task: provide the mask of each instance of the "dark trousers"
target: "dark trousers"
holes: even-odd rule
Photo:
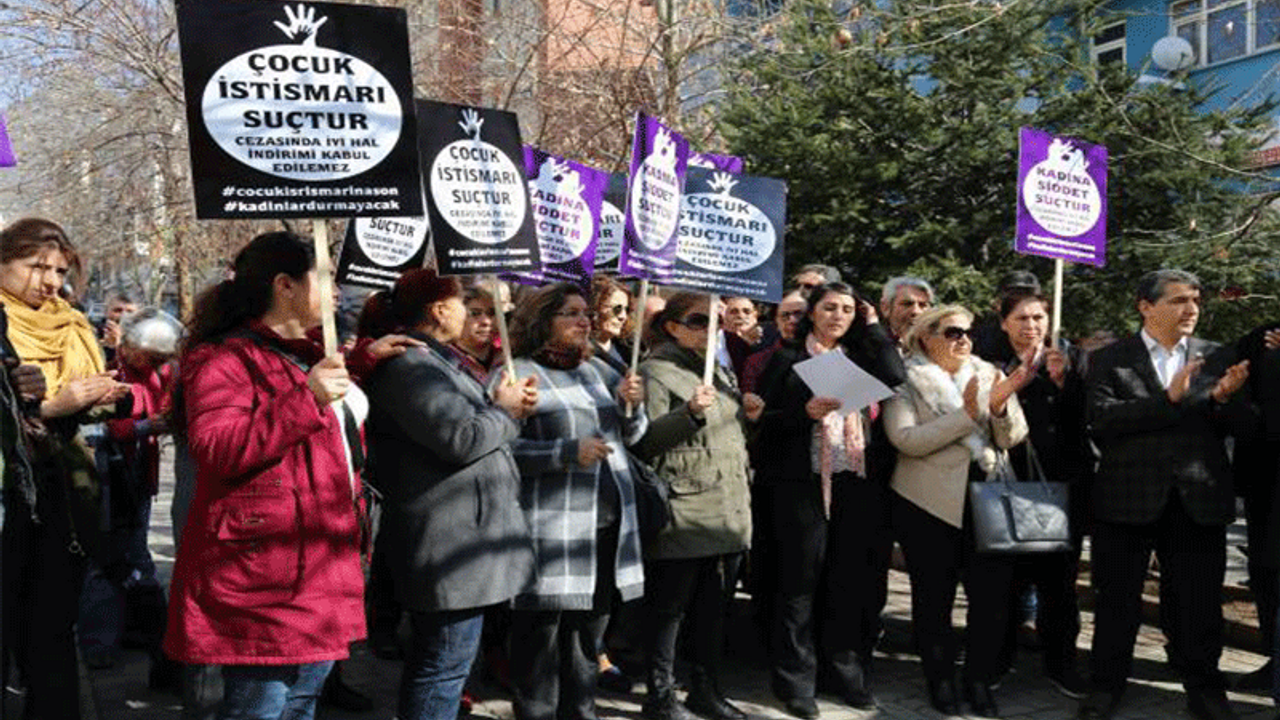
[[[595,700],[598,671],[598,654],[615,590],[615,566],[619,527],[615,525],[596,531],[596,582],[592,610],[537,610],[517,609],[513,611],[509,641],[509,660],[514,688],[514,711],[517,720],[596,720]]]
[[[880,616],[887,594],[887,575],[892,537],[889,529],[887,491],[882,485],[846,473],[833,478],[831,520],[825,519],[819,482],[772,482],[766,486],[776,573],[772,651],[774,690],[783,699],[815,696],[819,659],[814,637],[822,637],[823,663],[842,693],[865,688],[867,666],[880,629]],[[815,610],[822,614],[822,628],[815,628]]]
[[[1101,691],[1121,693],[1131,671],[1134,643],[1141,620],[1141,591],[1154,549],[1160,568],[1162,622],[1167,638],[1170,661],[1183,675],[1184,686],[1189,690],[1219,689],[1225,686],[1218,665],[1223,645],[1223,622],[1220,590],[1225,574],[1225,526],[1198,524],[1187,514],[1175,490],[1158,521],[1138,526],[1098,521],[1095,525],[1092,546],[1092,578],[1096,596],[1095,629],[1092,649],[1093,683]]]
[[[1001,670],[1000,658],[1006,630],[1014,563],[1009,556],[976,552],[966,509],[964,528],[955,528],[901,497],[895,497],[894,527],[903,549],[911,582],[913,627],[926,679],[933,683],[952,679],[958,648],[951,619],[958,581],[963,580],[968,601],[964,677],[968,682],[991,684],[997,680]]]
[[[677,641],[684,616],[688,615],[695,671],[714,681],[721,662],[724,639],[725,618],[734,588],[742,557],[740,553],[698,558],[656,560],[646,563],[645,573],[648,590],[645,597],[646,621],[646,650],[649,668],[648,682],[651,693],[658,694],[674,690],[674,666]]]
[[[1037,594],[1035,625],[1043,650],[1045,672],[1051,676],[1057,676],[1076,663],[1076,642],[1080,628],[1076,583],[1080,548],[1078,539],[1072,551],[1052,553],[1032,553],[1014,557],[1014,588],[1034,586]],[[1019,592],[1011,592],[1008,629],[1005,641],[1005,655],[1001,662],[1002,667],[1012,666],[1017,641],[1017,631],[1021,623],[1021,598]]]
[[[68,551],[68,540],[65,531],[56,529],[48,518],[40,525],[33,523],[29,512],[14,505],[14,511],[6,513],[3,535],[3,588],[5,645],[14,656],[21,680],[27,688],[24,717],[29,720],[78,720],[80,716],[77,666],[74,631],[86,566],[85,559]],[[60,506],[50,503],[43,506],[46,513],[66,512]]]

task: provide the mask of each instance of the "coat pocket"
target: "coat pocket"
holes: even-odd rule
[[[214,505],[209,516],[213,550],[208,567],[209,591],[218,601],[232,606],[251,607],[287,601],[296,596],[302,569],[302,548],[298,502],[294,491],[285,488],[257,489],[242,490],[225,497]]]

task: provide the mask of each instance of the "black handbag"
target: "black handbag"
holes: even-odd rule
[[[1048,482],[1031,443],[1027,439],[1028,481],[1018,481],[1009,463],[1007,453],[999,453],[996,467],[986,482],[972,482],[968,487],[971,516],[974,531],[975,549],[979,552],[1017,554],[1067,551],[1072,548],[1068,513],[1069,491],[1067,482]]]
[[[641,541],[646,544],[656,538],[661,531],[670,525],[672,517],[669,502],[669,484],[650,466],[641,460],[629,450],[626,452],[635,491],[636,507]]]

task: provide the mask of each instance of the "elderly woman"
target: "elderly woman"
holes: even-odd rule
[[[717,362],[712,386],[702,384],[710,309],[706,294],[683,292],[674,295],[653,322],[654,349],[639,369],[644,378],[650,427],[636,451],[670,481],[672,521],[646,549],[647,611],[648,696],[642,712],[651,720],[674,720],[683,716],[675,696],[674,667],[677,637],[687,608],[693,637],[693,681],[685,705],[700,716],[717,720],[745,720],[745,714],[726,700],[720,690],[717,677],[724,640],[724,621],[742,557],[750,542],[751,521],[748,485],[745,422],[757,419],[764,405],[757,395],[740,395],[728,373]]]
[[[632,477],[624,447],[640,439],[648,425],[643,405],[643,387],[638,376],[623,377],[605,364],[590,357],[590,309],[580,289],[570,283],[543,287],[524,299],[514,317],[512,340],[516,375],[537,377],[538,403],[511,446],[521,473],[521,504],[530,523],[535,552],[534,581],[515,598],[510,641],[510,662],[515,691],[515,709],[517,720],[594,720],[598,649],[615,590],[625,602],[644,594],[641,550]],[[627,418],[620,408],[628,402],[638,410]],[[505,382],[501,373],[492,382]]]
[[[851,286],[837,282],[817,286],[808,296],[805,311],[792,340],[774,352],[759,384],[766,403],[753,453],[758,475],[754,490],[764,495],[756,506],[769,512],[767,523],[776,553],[772,570],[777,576],[763,585],[775,587],[772,653],[774,691],[790,713],[805,720],[818,717],[815,695],[820,654],[814,638],[822,638],[821,659],[838,695],[850,706],[861,709],[875,707],[868,674],[872,651],[880,630],[879,615],[885,601],[890,545],[887,490],[871,480],[866,449],[871,439],[871,411],[841,411],[838,399],[815,396],[793,368],[798,363],[827,352],[841,353],[891,387],[903,381],[902,360],[870,303],[859,299]]]
[[[592,344],[595,357],[603,361],[620,374],[628,373],[631,335],[634,331],[634,321],[631,316],[633,299],[627,288],[614,278],[602,274],[594,276],[592,283],[591,309],[592,313]]]
[[[412,615],[413,642],[402,676],[397,716],[402,720],[426,720],[456,715],[464,684],[480,644],[485,608],[509,600],[528,583],[534,559],[527,526],[517,498],[519,476],[509,446],[519,433],[519,421],[529,414],[538,398],[531,381],[495,384],[492,399],[475,377],[460,365],[447,344],[459,340],[470,320],[457,280],[438,277],[432,269],[419,269],[403,274],[392,291],[371,296],[364,311],[366,330],[381,335],[401,329],[426,344],[381,365],[367,380],[371,401],[370,444],[377,461],[377,480],[385,498],[383,541],[399,598]]]
[[[907,336],[907,382],[885,408],[885,430],[899,454],[891,485],[898,497],[893,518],[911,578],[913,623],[932,706],[944,715],[959,712],[954,676],[956,649],[951,617],[958,578],[963,574],[968,602],[965,689],[973,714],[994,717],[998,712],[991,686],[999,679],[1001,642],[1005,632],[1013,565],[1009,557],[976,552],[967,504],[969,482],[983,482],[994,471],[1005,450],[1025,438],[1028,429],[1015,394],[1030,377],[1022,366],[1007,377],[997,368],[972,356],[972,313],[959,306],[943,306],[920,315]]]

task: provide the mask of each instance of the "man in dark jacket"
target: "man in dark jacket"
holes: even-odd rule
[[[1229,418],[1227,403],[1248,377],[1247,361],[1225,368],[1225,359],[1212,355],[1218,345],[1191,336],[1199,317],[1199,279],[1179,270],[1159,270],[1143,276],[1137,289],[1137,308],[1143,319],[1141,331],[1095,353],[1086,380],[1087,418],[1102,455],[1094,490],[1095,523],[1092,548],[1093,585],[1096,593],[1096,625],[1093,643],[1093,693],[1081,704],[1079,718],[1111,718],[1131,670],[1133,646],[1140,620],[1140,595],[1153,549],[1160,562],[1164,621],[1171,663],[1182,673],[1191,714],[1201,719],[1230,720],[1236,716],[1228,705],[1218,664],[1221,653],[1223,621],[1218,591],[1225,573],[1225,527],[1234,517],[1234,494],[1221,429]]]

